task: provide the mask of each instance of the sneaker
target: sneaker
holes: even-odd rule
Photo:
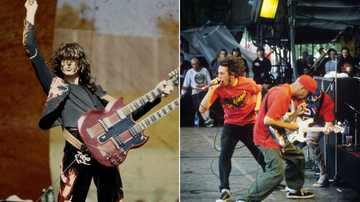
[[[305,191],[302,189],[301,190],[296,193],[296,194],[289,192],[287,194],[287,198],[294,199],[305,199],[312,198],[316,195],[313,193]]]
[[[215,125],[213,124],[208,124],[210,125],[206,125],[206,127],[213,127]]]
[[[215,201],[218,202],[225,202],[229,200],[230,200],[230,193],[229,191],[224,189],[225,190],[222,190],[221,194],[217,200]]]
[[[317,182],[314,184],[313,183],[313,187],[328,187],[329,185],[329,179],[327,175],[321,175]]]
[[[212,127],[214,122],[214,120],[209,117],[205,120],[204,124],[208,127]]]
[[[245,200],[241,199],[237,199],[236,202],[247,202]],[[259,202],[266,202],[266,198],[263,200]]]

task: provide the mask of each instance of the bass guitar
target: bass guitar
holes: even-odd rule
[[[78,122],[78,132],[80,137],[88,149],[96,160],[103,165],[110,167],[113,167],[123,163],[130,149],[139,147],[146,143],[148,137],[143,134],[144,129],[174,109],[179,105],[179,99],[175,100],[169,104],[154,113],[137,124],[132,118],[132,112],[139,108],[152,99],[161,94],[164,87],[161,86],[154,89],[140,98],[127,105],[123,104],[123,97],[111,100],[107,105],[104,110],[92,110],[85,113],[81,116]],[[166,82],[166,85],[178,85],[179,71],[177,69],[169,74],[171,79]]]
[[[313,122],[313,119],[311,118],[305,120],[301,120],[298,116],[295,121],[295,123],[297,123],[299,127],[300,128],[296,131],[291,131],[293,132],[288,135],[288,140],[293,143],[296,142],[305,142],[306,140],[306,133],[309,132],[320,132],[324,130],[326,128],[324,127],[310,127]],[[334,132],[337,133],[344,133],[345,131],[345,129],[339,125],[334,125],[333,127],[329,128],[329,130]]]

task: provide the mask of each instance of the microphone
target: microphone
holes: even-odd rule
[[[210,84],[203,87],[200,89],[203,90],[208,89],[210,86],[217,85],[221,83],[221,81],[220,81],[216,83],[210,83]]]

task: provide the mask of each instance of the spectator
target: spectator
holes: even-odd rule
[[[303,71],[303,66],[308,62],[306,62],[307,60],[306,59],[308,55],[308,52],[303,52],[302,57],[302,58],[297,60],[296,62],[298,74],[299,76],[305,73]]]
[[[348,74],[349,77],[352,77],[356,75],[357,74],[356,67],[354,67],[355,63],[354,58],[349,55],[349,50],[347,47],[343,47],[345,48],[342,48],[341,53],[342,56],[337,65],[337,72],[340,73],[344,73]]]
[[[342,48],[347,47],[348,49],[348,54],[352,57],[356,56],[355,55],[355,44],[356,40],[354,35],[352,33],[352,28],[347,26],[344,32],[340,38],[341,49]]]
[[[353,31],[353,36],[354,36],[356,41],[355,42],[355,47],[356,47],[360,46],[360,39],[359,26],[357,25],[356,24],[353,28],[352,33]]]
[[[212,74],[214,74],[219,65],[219,61],[222,59],[225,59],[227,56],[227,50],[225,49],[221,49],[220,52],[220,58],[218,58],[218,59],[214,64],[212,70]]]
[[[193,68],[188,71],[185,77],[185,79],[183,85],[181,89],[181,96],[179,97],[183,98],[185,95],[189,87],[191,87],[192,91],[192,101],[194,105],[196,110],[198,110],[201,101],[205,95],[207,91],[203,91],[202,88],[209,84],[210,84],[211,78],[209,72],[206,68],[200,66],[200,62],[197,58],[193,58],[191,62],[191,64]],[[203,119],[206,126],[208,127],[212,127],[214,121],[210,117],[210,113],[208,109],[205,111],[200,113]]]
[[[325,66],[325,70],[326,74],[330,73],[330,71],[334,71],[336,70],[335,57],[336,55],[337,57],[337,53],[335,49],[330,49],[328,53],[329,55],[330,60],[326,62]],[[337,64],[339,61],[340,60],[337,60]]]
[[[183,78],[184,77],[185,77],[187,71],[192,68],[191,65],[191,63],[189,61],[185,60],[184,55],[183,53],[180,53],[180,72]]]
[[[269,59],[265,57],[264,56],[264,50],[262,47],[258,47],[257,50],[257,52],[258,58],[255,59],[252,64],[252,70],[254,74],[253,78],[256,83],[259,84],[263,84],[265,78],[269,77],[269,73],[271,70],[271,63]]]

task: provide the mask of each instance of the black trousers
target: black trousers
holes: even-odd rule
[[[71,145],[70,143],[66,142],[63,159],[61,165],[61,169],[60,192],[58,197],[58,201],[68,201],[85,202],[90,186],[92,178],[97,188],[97,196],[99,202],[115,202],[123,199],[123,192],[122,183],[118,167],[107,167],[99,163],[89,154],[85,154]]]
[[[231,170],[231,159],[233,155],[236,145],[240,141],[244,143],[244,144],[250,151],[256,160],[261,166],[264,172],[266,164],[264,161],[264,157],[263,155],[253,141],[253,132],[254,124],[244,125],[246,126],[241,126],[230,124],[224,124],[221,139],[221,153],[219,159],[220,184],[220,192],[222,189],[226,189],[230,190],[229,183],[229,177]]]

